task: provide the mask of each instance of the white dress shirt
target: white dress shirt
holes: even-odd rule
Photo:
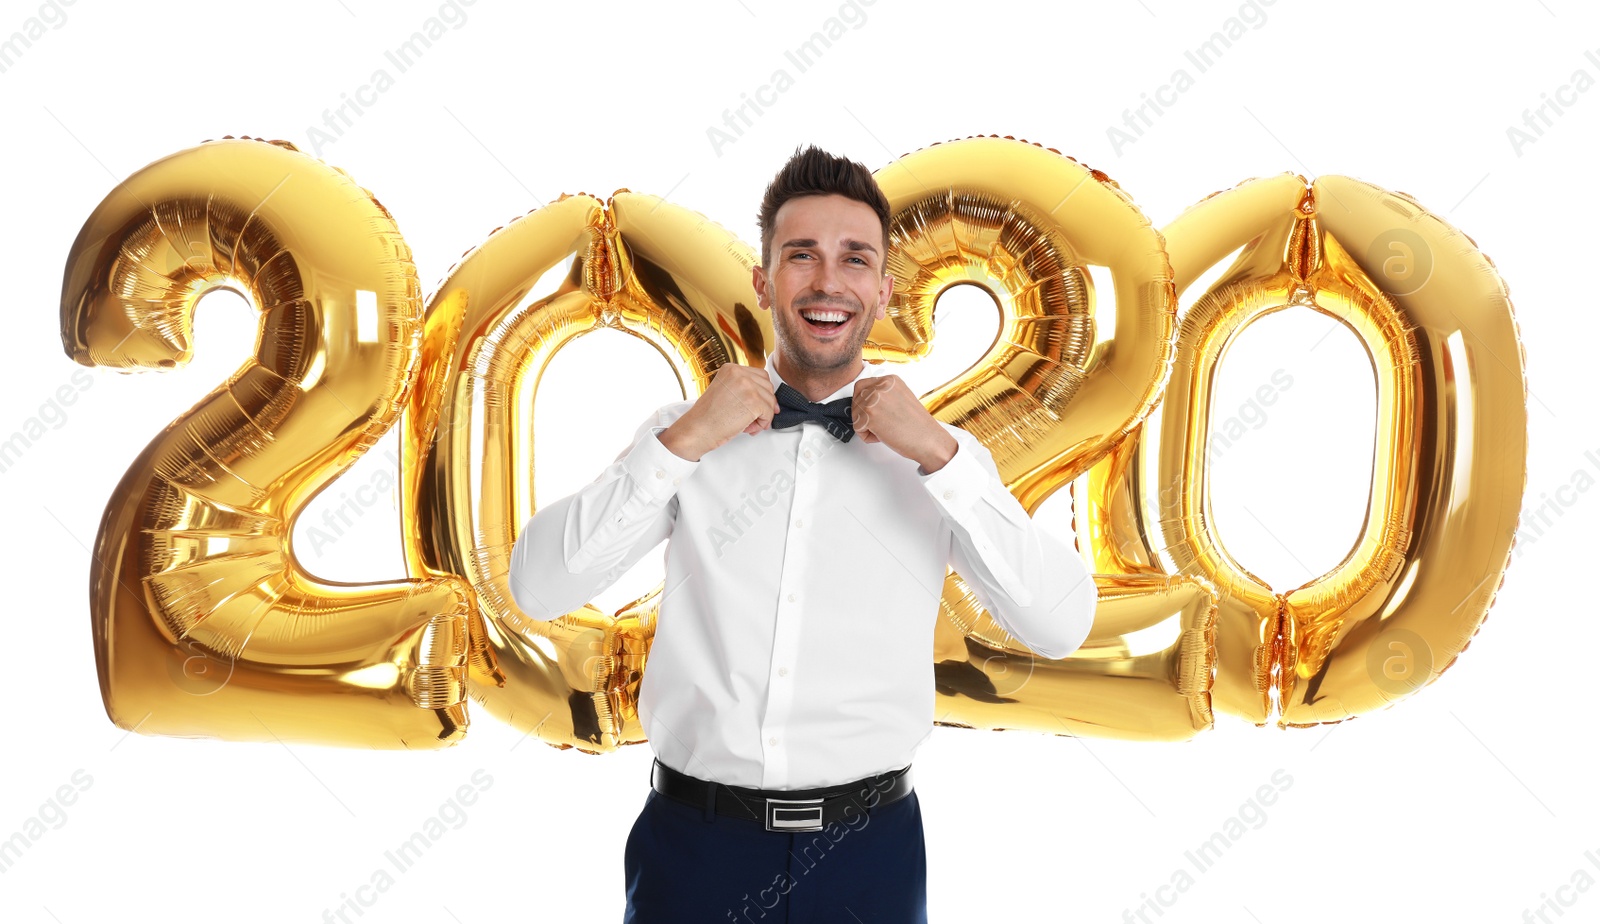
[[[1097,600],[1094,583],[1077,551],[1036,526],[1000,478],[989,451],[968,431],[940,422],[959,444],[947,464],[931,474],[880,442],[839,441],[817,422],[739,435],[694,461],[676,456],[657,436],[694,404],[685,399],[663,406],[638,428],[632,443],[588,486],[535,512],[517,537],[510,563],[513,601],[530,619],[549,620],[580,608],[666,539],[665,578],[656,628],[639,691],[638,714],[658,760],[682,772],[732,785],[780,790],[834,785],[906,766],[934,726],[933,634],[948,568],[954,567],[998,624],[1047,659],[1063,658],[1080,646],[1089,633]],[[893,372],[892,366],[865,364],[858,378]],[[775,389],[782,381],[768,352],[765,366]],[[852,396],[854,381],[823,400]]]

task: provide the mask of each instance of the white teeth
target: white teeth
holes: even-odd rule
[[[802,312],[802,316],[809,320],[826,321],[843,321],[849,319],[849,313],[840,311],[829,311],[825,310],[817,311],[808,310]]]

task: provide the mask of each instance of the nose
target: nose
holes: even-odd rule
[[[821,265],[816,275],[814,287],[819,291],[832,296],[843,294],[846,291],[838,267],[830,261],[821,261]]]

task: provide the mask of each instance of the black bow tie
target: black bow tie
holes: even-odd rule
[[[854,434],[851,407],[852,398],[848,396],[823,403],[811,402],[786,382],[781,382],[776,390],[776,396],[781,410],[774,416],[771,425],[775,430],[795,426],[806,420],[812,420],[823,424],[831,434],[842,442],[848,442]]]

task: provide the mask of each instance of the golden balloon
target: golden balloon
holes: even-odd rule
[[[1194,205],[1163,231],[1180,290],[1222,261],[1227,265],[1183,316],[1178,353],[1160,410],[1160,430],[1143,433],[1125,465],[1104,462],[1087,480],[1087,531],[1094,536],[1095,571],[1141,573],[1163,553],[1177,571],[1207,578],[1219,589],[1217,672],[1213,692],[1216,709],[1262,724],[1307,725],[1338,721],[1385,707],[1437,678],[1466,646],[1482,622],[1507,567],[1525,481],[1527,416],[1524,360],[1504,282],[1470,239],[1408,197],[1345,177],[1305,178],[1288,174],[1245,182]],[[1362,340],[1377,377],[1378,430],[1366,523],[1346,559],[1328,573],[1284,593],[1267,586],[1225,549],[1210,517],[1207,441],[1212,382],[1230,344],[1251,322],[1291,307],[1305,307],[1335,318]],[[1308,446],[1275,448],[1275,458],[1317,450]]]
[[[428,748],[452,744],[466,733],[465,642],[471,588],[453,576],[362,585],[322,583],[300,569],[288,541],[296,513],[394,425],[419,357],[421,296],[410,254],[387,210],[347,175],[280,142],[226,138],[176,153],[141,169],[115,188],[86,221],[68,257],[61,304],[62,339],[67,353],[80,363],[130,370],[173,368],[190,361],[194,309],[202,295],[223,286],[247,296],[259,314],[258,348],[229,379],[162,431],[134,461],[108,504],[95,544],[90,606],[102,697],[113,723],[142,733],[391,748]]]
[[[407,413],[403,450],[406,546],[415,574],[463,575],[476,590],[477,612],[471,622],[471,695],[502,720],[553,745],[601,751],[644,740],[635,701],[653,628],[661,586],[619,614],[607,614],[589,605],[551,621],[525,619],[514,604],[507,579],[516,533],[539,506],[531,485],[536,445],[532,414],[540,377],[560,347],[592,331],[612,329],[640,337],[661,353],[689,394],[699,394],[721,364],[761,362],[773,339],[768,314],[756,309],[749,279],[755,256],[737,238],[700,215],[654,198],[620,189],[605,203],[587,195],[567,196],[510,223],[465,257],[431,300],[426,315],[426,361]],[[546,273],[570,259],[571,267],[555,291],[534,296],[531,289]],[[901,343],[894,330],[879,323],[877,348],[890,350]]]
[[[887,313],[915,339],[918,355],[931,347],[934,301],[953,285],[977,285],[993,297],[1002,320],[996,340],[967,373],[921,397],[935,417],[974,433],[991,452],[1001,477],[1030,512],[1095,462],[1118,447],[1158,401],[1174,350],[1176,299],[1160,234],[1110,178],[1052,150],[1009,138],[975,137],[936,145],[904,156],[875,174],[891,205],[889,272],[897,282]],[[1079,651],[1060,660],[1043,659],[1009,636],[983,609],[959,575],[948,575],[934,642],[940,724],[1157,740],[1182,740],[1210,726],[1211,639],[1214,599],[1206,582],[1164,575],[1096,577],[1100,603],[1091,633]],[[1110,286],[1097,290],[1091,271],[1096,266],[1109,271]]]

